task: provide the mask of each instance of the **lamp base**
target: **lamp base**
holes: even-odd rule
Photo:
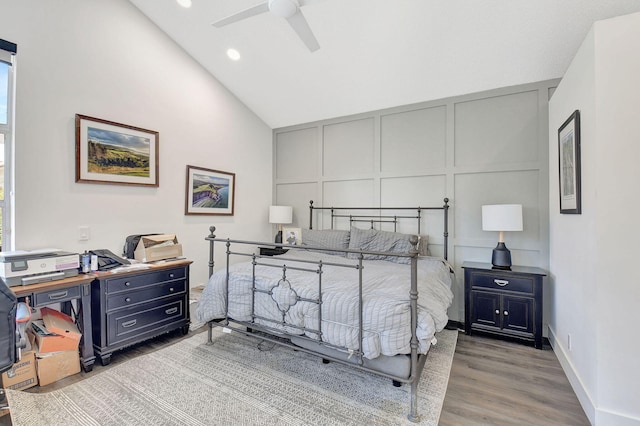
[[[275,236],[275,243],[282,243],[282,230],[279,230]]]
[[[503,269],[510,270],[512,265],[510,251],[506,247],[505,242],[498,242],[497,246],[493,249],[492,256],[492,264],[494,269]]]

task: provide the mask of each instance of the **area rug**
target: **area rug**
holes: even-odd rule
[[[7,390],[14,426],[61,425],[371,425],[410,425],[407,415],[410,401],[410,386],[392,387],[391,380],[336,363],[323,364],[318,357],[236,333],[223,333],[214,331],[214,345],[207,345],[205,331],[170,346],[134,359],[59,390],[43,394]],[[418,405],[422,425],[437,425],[447,385],[457,338],[457,330],[445,330],[437,335],[438,342],[430,351],[419,386]]]

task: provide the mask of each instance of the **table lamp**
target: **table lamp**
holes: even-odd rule
[[[504,242],[504,231],[523,231],[522,205],[516,204],[503,204],[501,205],[482,205],[482,229],[485,231],[499,231],[499,240],[497,246],[493,249],[492,258],[493,267],[497,269],[510,269],[512,264],[511,259],[511,255]]]
[[[292,223],[292,206],[270,206],[269,211],[269,222],[278,225],[278,231],[275,237],[275,243],[282,243],[282,224],[288,224]]]

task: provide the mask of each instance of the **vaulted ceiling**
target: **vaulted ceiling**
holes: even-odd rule
[[[598,20],[640,11],[640,0],[310,0],[301,9],[320,46],[316,52],[310,52],[285,20],[267,12],[220,28],[213,27],[213,22],[265,1],[261,0],[192,0],[191,8],[183,8],[174,0],[129,0],[272,128],[280,127],[519,84],[561,77],[593,23]],[[226,53],[229,48],[235,48],[242,57],[237,61],[230,60]]]

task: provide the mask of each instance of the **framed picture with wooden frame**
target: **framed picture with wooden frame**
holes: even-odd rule
[[[284,227],[283,232],[282,243],[288,245],[302,245],[302,235],[301,228],[293,227]]]
[[[159,187],[159,155],[158,151],[159,139],[159,132],[101,119],[78,114],[75,117],[76,137],[76,182],[85,183],[132,185]]]
[[[235,185],[235,173],[231,173],[222,171],[187,165],[185,207],[185,215],[234,215]]]
[[[562,125],[558,131],[559,174],[559,182],[560,214],[581,214],[581,168],[580,145],[580,113],[577,109],[571,115]]]

